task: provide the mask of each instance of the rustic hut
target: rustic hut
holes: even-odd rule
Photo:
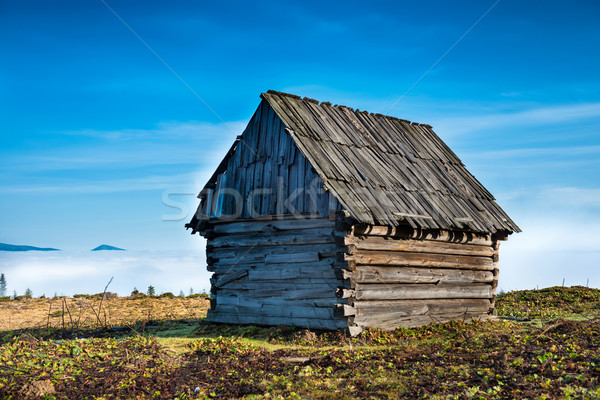
[[[494,314],[499,242],[520,229],[496,203],[492,195],[466,169],[460,160],[433,131],[431,126],[274,91],[261,94],[262,101],[242,135],[238,137],[200,194],[200,206],[187,227],[207,238],[207,268],[213,272],[211,295],[213,299],[207,318],[215,322],[270,325],[284,324],[317,329],[347,329],[355,335],[368,326],[390,329],[400,326],[415,326],[454,319],[484,318]]]

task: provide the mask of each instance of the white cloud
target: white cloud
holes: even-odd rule
[[[542,195],[545,198],[551,198],[556,203],[566,208],[584,210],[591,207],[600,209],[600,188],[563,187],[556,187],[554,188],[549,188],[544,191]]]
[[[51,142],[46,149],[30,153],[20,153],[14,156],[5,156],[0,162],[0,168],[11,174],[17,171],[27,171],[110,170],[129,168],[190,164],[198,165],[218,163],[234,140],[237,135],[241,134],[247,123],[246,121],[232,121],[226,125],[201,122],[173,122],[157,124],[155,129],[142,130],[138,129],[127,129],[112,131],[86,130],[57,133],[57,135],[66,135],[74,138],[74,144],[53,148]]]
[[[501,128],[530,126],[534,125],[539,126],[543,126],[574,121],[580,122],[585,119],[600,117],[600,103],[583,103],[581,104],[571,104],[538,108],[514,112],[498,113],[485,115],[461,117],[442,118],[438,119],[434,122],[434,129],[444,134],[444,136],[463,134],[470,132]]]
[[[207,270],[203,252],[177,251],[78,252],[61,251],[59,252],[22,252],[16,253],[0,252],[0,260],[3,272],[7,279],[9,294],[15,289],[20,295],[29,287],[36,296],[44,294],[48,296],[55,293],[69,295],[80,293],[100,293],[111,278],[115,277],[107,290],[127,296],[135,287],[144,292],[149,285],[153,285],[159,293],[168,291],[178,294],[180,290],[188,291],[191,286],[198,292],[210,289],[210,274]]]
[[[553,224],[556,219],[567,218],[572,218],[574,221],[581,222],[586,226],[594,223],[600,221],[600,187],[552,186],[531,186],[521,190],[517,190],[510,192],[503,193],[500,198],[502,202],[509,203],[519,209],[523,213],[525,218],[533,218],[536,226],[542,223],[548,223]],[[539,216],[539,221],[535,219],[535,215]],[[552,217],[547,217],[548,213]]]
[[[600,252],[600,243],[595,235],[600,227],[600,219],[589,221],[574,221],[566,219],[562,219],[558,216],[548,215],[546,220],[519,220],[523,233],[511,235],[506,243],[502,244],[500,248],[500,278],[499,287],[505,290],[526,289],[561,285],[564,278],[566,285],[586,285],[589,280],[589,286],[600,288],[600,270],[599,266]]]
[[[203,176],[209,176],[208,171],[173,175],[157,176],[110,180],[94,180],[93,183],[83,184],[78,181],[74,181],[67,183],[28,185],[17,185],[0,187],[0,191],[7,193],[59,193],[63,194],[78,193],[108,193],[149,190],[165,190],[174,189],[188,193],[195,193],[199,191],[204,183]]]
[[[524,232],[511,235],[508,241],[500,246],[500,287],[505,290],[522,289],[560,285],[565,278],[565,285],[585,285],[589,278],[589,286],[600,287],[600,242],[597,235],[600,228],[600,188],[568,187],[532,187],[525,191],[514,192],[503,200],[517,211],[510,215]]]
[[[136,141],[149,139],[153,141],[168,140],[194,140],[204,137],[218,137],[224,134],[233,136],[241,134],[248,121],[232,121],[224,123],[213,123],[197,121],[188,121],[186,122],[174,121],[156,123],[156,129],[126,129],[105,131],[88,129],[76,131],[71,131],[59,132],[58,134],[71,136],[90,137],[107,141],[115,141],[122,142],[134,140]]]
[[[554,157],[564,157],[591,156],[600,156],[600,146],[596,145],[589,146],[554,147],[525,148],[487,151],[482,151],[475,153],[465,153],[471,159],[478,160],[476,159],[488,160],[492,159],[497,160],[524,159],[529,159],[533,157],[541,157],[545,158]]]
[[[158,124],[155,129],[145,130],[94,131],[88,130],[68,133],[68,136],[93,138],[90,140],[75,140],[75,144],[36,152],[3,157],[0,161],[0,170],[3,176],[1,190],[5,193],[106,193],[131,191],[176,189],[188,192],[197,192],[212,173],[233,142],[236,135],[223,125],[198,122],[171,122]],[[241,133],[247,122],[231,122],[237,133]]]

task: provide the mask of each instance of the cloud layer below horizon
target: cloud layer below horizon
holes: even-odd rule
[[[102,251],[96,252],[68,251],[56,252],[0,252],[1,272],[5,274],[10,296],[14,291],[22,295],[28,287],[36,297],[45,296],[101,293],[112,277],[113,279],[107,290],[123,296],[129,295],[134,288],[144,293],[151,284],[158,294],[170,291],[176,295],[181,291],[188,295],[191,287],[197,293],[210,290],[210,275],[207,271],[203,252],[181,251]]]

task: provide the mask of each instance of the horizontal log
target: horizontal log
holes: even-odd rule
[[[213,262],[212,267],[214,268],[232,266],[240,266],[249,265],[256,266],[261,264],[304,263],[312,263],[319,262],[321,259],[318,252],[312,252],[310,253],[292,253],[285,255],[286,254],[263,255],[258,254],[256,255],[246,255],[235,258],[221,258]]]
[[[257,298],[252,296],[252,294],[242,295],[238,292],[232,295],[228,295],[220,291],[215,297],[217,300],[217,304],[240,306],[245,306],[260,307],[264,305],[275,305],[279,306],[292,305],[328,308],[333,308],[336,304],[347,303],[347,301],[343,299],[338,299],[333,296],[326,298],[319,299],[301,298],[293,300],[285,299],[277,297]]]
[[[326,308],[321,308],[297,305],[272,305],[264,304],[258,307],[248,306],[224,305],[218,304],[214,312],[218,313],[222,312],[230,314],[279,317],[301,318],[334,319],[334,307]]]
[[[393,330],[400,327],[412,328],[427,325],[433,323],[442,323],[454,320],[468,322],[474,319],[486,320],[492,317],[484,313],[472,312],[465,313],[450,313],[408,316],[383,315],[385,314],[360,317],[349,317],[349,324],[355,324],[360,328],[377,328],[385,330]]]
[[[207,252],[207,257],[210,257],[216,260],[226,258],[238,258],[245,257],[264,256],[272,254],[295,254],[309,252],[316,252],[326,254],[329,256],[334,256],[337,249],[335,245],[331,243],[318,243],[316,244],[280,245],[272,245],[245,247],[236,248],[234,247],[210,248]]]
[[[267,264],[264,260],[260,261],[249,259],[245,259],[241,260],[236,264],[228,262],[229,260],[223,264],[219,261],[210,266],[207,267],[207,270],[217,273],[226,273],[234,269],[242,269],[246,268],[250,270],[262,271],[260,270],[269,271],[286,268],[286,267],[291,266],[308,270],[311,269],[318,269],[320,270],[332,268],[335,264],[335,258],[329,257],[320,260],[316,262],[310,262],[294,263],[287,262]]]
[[[251,281],[256,283],[261,284],[265,287],[276,286],[283,282],[292,282],[298,287],[312,287],[309,285],[318,284],[326,284],[330,285],[334,283],[339,287],[341,286],[345,287],[349,286],[348,284],[336,279],[332,279],[331,277],[319,277],[315,278],[306,278],[282,279],[256,279]]]
[[[398,267],[396,266],[366,266],[360,265],[352,272],[345,270],[340,270],[344,279],[351,279],[352,282],[359,283],[432,283],[437,284],[442,283],[446,284],[453,283],[491,283],[494,279],[493,271],[432,268]]]
[[[215,234],[228,233],[269,232],[273,232],[295,230],[303,229],[324,228],[329,227],[334,228],[335,223],[329,219],[315,218],[313,219],[293,219],[266,221],[250,221],[227,223],[218,224],[214,225],[214,230]]]
[[[281,231],[269,232],[259,232],[236,234],[226,234],[209,239],[207,245],[217,248],[224,247],[240,247],[257,246],[280,245],[314,244],[323,243],[335,243],[332,233],[332,227],[326,228],[316,228],[300,230]]]
[[[462,298],[466,299],[479,298],[491,298],[493,294],[491,284],[472,283],[474,284],[457,285],[453,284],[444,285],[426,284],[356,284],[354,298],[359,300],[425,299],[451,299]]]
[[[447,242],[407,239],[398,239],[376,236],[366,236],[368,237],[353,238],[345,237],[344,244],[348,246],[355,246],[357,250],[366,250],[393,251],[408,252],[431,253],[455,255],[478,256],[492,257],[495,249],[491,246],[487,246],[468,244]]]
[[[265,263],[269,264],[284,263],[303,263],[318,262],[321,258],[319,252],[308,252],[306,253],[275,254],[267,255],[265,258]]]
[[[277,288],[265,288],[249,290],[223,288],[218,290],[218,295],[238,295],[245,297],[263,298],[272,297],[278,297],[289,300],[304,299],[309,299],[313,300],[331,298],[336,298],[336,288],[328,288],[316,290],[308,288],[289,289]]]
[[[381,314],[388,314],[392,313],[400,317],[415,315],[473,312],[487,313],[491,305],[489,299],[438,299],[434,300],[402,300],[368,301],[354,301],[353,308],[357,317]]]
[[[292,265],[284,264],[284,268],[267,270],[265,269],[257,269],[249,271],[248,275],[248,279],[252,281],[279,280],[293,280],[298,283],[298,279],[310,279],[315,280],[316,278],[327,279],[333,282],[338,282],[333,269],[331,267],[319,268],[321,269],[313,268],[304,268],[304,266],[294,267]]]
[[[427,267],[469,269],[494,270],[495,264],[490,257],[467,256],[451,255],[444,255],[424,253],[400,252],[382,252],[363,250],[353,255],[341,254],[343,261],[354,261],[358,265],[393,265],[404,266]]]
[[[274,326],[284,325],[295,326],[303,328],[312,329],[332,330],[345,329],[347,326],[347,321],[343,319],[326,319],[304,318],[280,317],[274,317],[262,315],[243,315],[220,312],[216,312],[209,310],[207,317],[207,321],[234,324],[248,324]]]
[[[396,237],[406,239],[413,239],[430,240],[443,242],[468,243],[478,245],[488,246],[492,245],[491,235],[474,233],[454,231],[435,231],[415,229],[408,227],[394,227],[366,225],[357,225],[353,227],[352,234],[355,236],[385,236]]]
[[[330,282],[314,283],[303,286],[293,279],[289,280],[267,281],[253,281],[243,280],[239,280],[233,281],[224,285],[219,289],[235,289],[252,291],[257,290],[269,290],[278,291],[278,293],[285,291],[296,290],[300,287],[306,288],[306,290],[310,290],[318,292],[330,290],[331,297],[335,295],[336,288],[340,287],[340,282],[334,278]],[[307,295],[310,299],[310,294]]]

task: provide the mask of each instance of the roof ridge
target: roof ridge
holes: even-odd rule
[[[417,126],[421,126],[432,129],[434,128],[429,124],[420,123],[407,120],[388,115],[386,115],[379,113],[373,113],[366,110],[354,109],[351,107],[336,104],[332,106],[332,103],[328,101],[320,101],[312,98],[306,97],[302,97],[298,95],[293,94],[274,90],[269,90],[265,93],[291,98],[297,100],[303,101],[322,106],[322,107],[339,108],[344,108],[352,112],[375,116],[407,123],[407,124]]]

